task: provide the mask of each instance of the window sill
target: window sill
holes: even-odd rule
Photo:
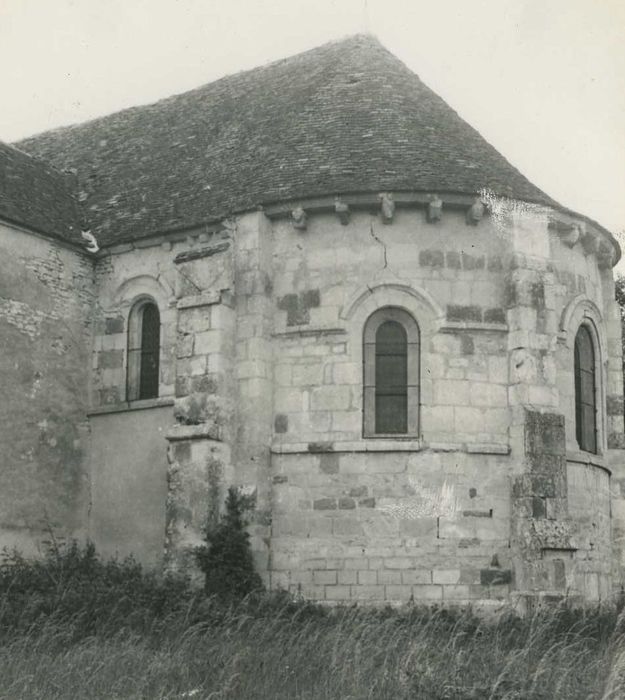
[[[96,407],[87,412],[87,416],[92,416],[119,413],[140,410],[170,406],[173,406],[175,400],[171,397],[160,397],[152,399],[137,400],[129,402],[125,402]]]
[[[595,467],[605,471],[609,476],[612,473],[606,464],[606,458],[602,455],[596,454],[585,451],[571,451],[567,450],[566,457],[567,462],[582,464]]]
[[[422,440],[414,438],[404,439],[365,439],[357,441],[340,441],[324,443],[280,443],[274,442],[270,449],[273,454],[299,454],[385,452],[415,452],[427,450],[435,452],[466,452],[472,454],[483,454],[506,455],[510,453],[510,445],[495,443],[428,443]]]

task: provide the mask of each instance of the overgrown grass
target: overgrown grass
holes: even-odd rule
[[[564,607],[537,612],[521,620],[510,613],[490,622],[475,615],[472,610],[327,608],[274,594],[237,602],[203,597],[180,578],[160,580],[144,574],[134,562],[101,562],[93,550],[71,546],[63,551],[55,550],[42,562],[28,562],[13,554],[9,566],[0,567],[0,698],[56,699],[175,698],[299,700],[348,699],[500,700],[617,699],[625,697],[625,619],[619,618],[616,609],[571,610]]]

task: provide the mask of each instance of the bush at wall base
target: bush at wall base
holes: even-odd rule
[[[249,594],[263,590],[263,583],[254,568],[253,558],[249,540],[249,535],[245,527],[249,524],[243,514],[253,507],[253,499],[243,494],[236,487],[230,487],[225,503],[226,509],[215,526],[208,525],[205,532],[206,544],[196,549],[195,554],[199,565],[205,576],[205,590],[207,594],[230,598],[242,598]]]

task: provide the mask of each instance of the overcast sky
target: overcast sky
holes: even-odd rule
[[[54,127],[77,122],[193,88],[227,74],[281,58],[349,34],[370,30],[531,180],[564,205],[592,217],[616,233],[625,229],[625,0],[7,0],[0,0],[0,140],[10,141]]]

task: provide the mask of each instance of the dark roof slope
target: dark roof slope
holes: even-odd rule
[[[9,221],[29,229],[74,243],[84,245],[80,232],[80,214],[73,194],[76,184],[75,179],[69,174],[61,173],[50,165],[0,141],[0,220]]]
[[[262,67],[226,77],[197,89],[150,105],[130,109],[86,123],[51,131],[22,141],[18,147],[49,161],[61,170],[76,168],[79,182],[79,197],[89,224],[101,244],[108,244],[215,219],[265,203],[340,192],[399,190],[475,193],[485,186],[502,195],[550,205],[555,202],[533,185],[417,77],[373,37],[358,35]]]

